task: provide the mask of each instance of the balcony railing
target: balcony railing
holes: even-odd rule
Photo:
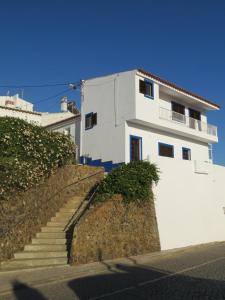
[[[192,129],[198,131],[203,132],[210,135],[217,137],[217,127],[190,117],[184,115],[164,108],[160,108],[159,116],[161,120],[162,119],[167,120]]]

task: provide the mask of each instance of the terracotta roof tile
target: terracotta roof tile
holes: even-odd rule
[[[217,104],[203,97],[189,91],[188,91],[185,89],[176,85],[176,84],[170,82],[157,76],[142,69],[138,69],[138,73],[139,72],[156,80],[164,84],[173,88],[186,94],[194,97],[202,101],[203,101],[208,104],[213,106],[218,109],[221,107]]]

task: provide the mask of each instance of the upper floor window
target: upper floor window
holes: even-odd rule
[[[185,106],[181,104],[174,102],[172,102],[172,119],[176,121],[185,123],[186,122],[185,113]]]
[[[139,80],[139,92],[145,95],[146,97],[151,98],[153,99],[154,97],[154,85],[152,81],[146,79],[144,80]]]
[[[212,144],[208,144],[208,148],[209,160],[212,160],[213,158],[213,153]]]
[[[200,121],[201,119],[201,112],[197,111],[193,109],[189,108],[189,117]]]
[[[85,116],[85,130],[93,128],[93,126],[97,125],[97,113],[92,113],[94,112],[87,114]]]
[[[193,109],[189,108],[189,127],[193,129],[198,129],[200,131],[202,130],[201,121],[201,112],[197,111]]]
[[[191,160],[191,149],[187,148],[182,148],[182,156],[183,160]]]
[[[166,144],[162,143],[159,143],[159,155],[162,156],[174,158],[174,147],[175,146]]]

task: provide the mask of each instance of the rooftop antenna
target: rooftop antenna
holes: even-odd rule
[[[10,93],[10,92],[8,89],[7,94],[8,97]]]
[[[21,97],[23,100],[24,93],[24,89],[21,89]]]

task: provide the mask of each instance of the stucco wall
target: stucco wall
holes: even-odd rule
[[[113,160],[113,162],[123,162],[125,158],[125,150],[124,146],[125,136],[125,120],[128,119],[133,118],[135,114],[135,102],[134,98],[135,94],[134,77],[134,72],[125,72],[122,73],[94,79],[84,82],[82,91],[83,95],[81,102],[82,127],[81,132],[81,155],[88,155],[94,159],[101,159],[104,161]],[[91,112],[97,113],[97,125],[90,129],[85,131],[85,115]]]
[[[168,158],[162,158],[158,163],[161,173],[161,178],[159,183],[155,190],[156,199],[155,203],[161,246],[162,249],[167,249],[180,247],[203,243],[225,240],[225,216],[223,208],[225,207],[225,167],[208,164],[209,174],[198,174],[194,172],[194,163],[189,161],[184,161],[172,160]]]
[[[41,125],[41,115],[39,114],[32,113],[24,111],[22,111],[14,109],[9,109],[1,107],[0,108],[0,117],[6,117],[4,116],[11,117],[22,119],[30,123],[37,125]]]
[[[141,158],[150,160],[152,162],[156,162],[156,163],[162,159],[162,157],[158,155],[158,142],[174,145],[174,159],[171,158],[171,160],[182,160],[182,147],[189,148],[191,149],[191,156],[192,160],[209,161],[208,148],[208,144],[206,143],[200,142],[183,137],[177,136],[171,133],[164,132],[159,130],[138,125],[130,123],[126,124],[126,162],[128,163],[130,160],[130,135],[138,136],[142,138],[142,150],[143,154]]]

